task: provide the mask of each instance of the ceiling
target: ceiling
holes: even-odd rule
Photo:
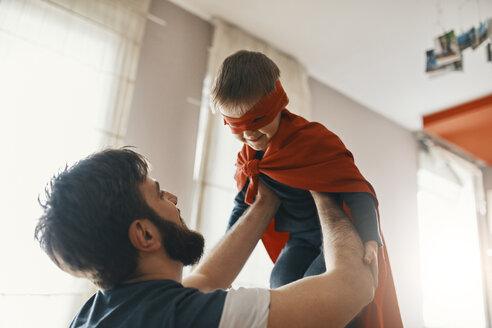
[[[463,72],[452,72],[431,77],[425,73],[425,50],[434,47],[434,38],[453,28],[457,35],[473,26],[478,27],[479,20],[492,17],[492,0],[442,0],[426,1],[378,0],[374,1],[352,0],[339,1],[329,0],[306,0],[302,1],[288,0],[170,0],[205,19],[215,16],[223,18],[296,58],[307,68],[309,75],[382,115],[411,130],[422,129],[422,116],[454,106],[492,93],[492,62],[487,62],[485,44],[474,50],[466,49],[463,53]]]

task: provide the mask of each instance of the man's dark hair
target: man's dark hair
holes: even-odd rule
[[[280,71],[277,65],[263,53],[241,50],[226,58],[222,64],[217,76],[212,92],[212,98],[214,105],[239,105],[259,100],[259,99],[273,90],[276,82],[280,76]]]
[[[139,185],[144,182],[148,174],[149,168],[146,158],[127,148],[122,149],[109,149],[92,155],[53,177],[46,189],[46,200],[40,203],[44,211],[35,230],[35,237],[45,252],[60,266],[60,260],[74,272],[84,272],[90,274],[93,282],[104,289],[110,288],[131,277],[136,272],[138,252],[131,243],[128,235],[129,227],[134,220],[153,216],[152,209],[148,206],[140,192]]]

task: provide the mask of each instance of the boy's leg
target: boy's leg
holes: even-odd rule
[[[322,250],[320,250],[319,254],[313,261],[307,269],[304,274],[303,277],[318,275],[324,273],[326,270],[324,258]]]
[[[311,232],[303,232],[301,233],[291,233],[290,238],[286,245],[280,254],[273,268],[270,279],[270,288],[277,288],[299,279],[303,277],[306,270],[319,255],[320,251],[319,243],[314,243],[307,237],[311,237]]]
[[[273,268],[270,278],[270,288],[274,289],[299,279],[303,277],[304,273],[314,259],[318,256],[319,252],[317,249],[309,246],[295,245],[290,245],[286,244],[286,246],[282,251],[277,260]]]

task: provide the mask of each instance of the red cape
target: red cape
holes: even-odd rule
[[[338,137],[319,123],[310,122],[284,109],[279,129],[273,138],[261,161],[254,158],[256,151],[245,144],[238,156],[235,178],[237,183],[238,190],[242,189],[249,177],[250,183],[246,195],[245,201],[251,205],[257,192],[259,172],[263,173],[277,181],[295,188],[314,191],[339,193],[346,192],[367,192],[373,196],[377,207],[378,203],[374,189],[365,179],[355,165],[353,156]],[[403,327],[400,314],[391,270],[388,259],[386,247],[382,246],[378,251],[379,280],[374,299],[357,317],[357,326],[370,328],[379,327],[395,328]],[[261,239],[273,262],[275,262],[289,237],[289,232],[277,232],[274,227],[274,219]]]

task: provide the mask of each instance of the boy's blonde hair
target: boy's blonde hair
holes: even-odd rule
[[[220,68],[212,90],[212,101],[214,106],[220,105],[222,106],[237,107],[244,104],[250,104],[257,101],[270,92],[275,88],[275,84],[280,76],[280,71],[277,65],[264,54],[257,52],[241,50],[226,58]]]

